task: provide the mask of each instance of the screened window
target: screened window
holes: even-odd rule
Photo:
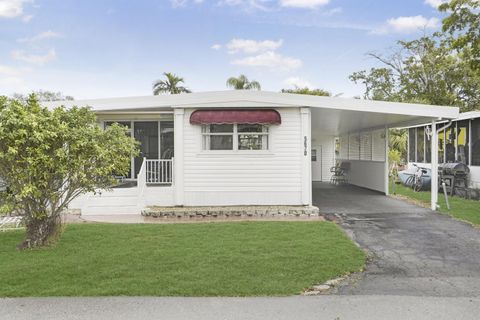
[[[372,160],[372,136],[370,132],[365,132],[367,133],[362,133],[360,136],[360,160]]]
[[[469,150],[468,151],[469,145],[469,120],[463,120],[465,121],[461,121],[457,122],[457,162],[460,162],[468,165]]]
[[[268,150],[268,127],[260,124],[211,124],[202,126],[203,144],[203,150]]]
[[[472,157],[471,161],[471,165],[479,166],[480,164],[480,118],[477,118],[472,120],[471,125],[471,139],[472,137],[471,146],[471,153]]]
[[[416,155],[417,153],[417,158],[416,162],[424,162],[424,152],[425,140],[424,142],[425,136],[425,130],[423,127],[419,127],[418,129],[417,127],[417,136],[416,134],[417,140],[417,150]]]
[[[438,162],[440,163],[444,163],[445,161],[444,157],[445,155],[445,130],[442,130],[442,131],[438,133]],[[437,130],[444,126],[446,124],[442,123],[436,125]]]
[[[447,163],[451,163],[455,162],[456,157],[455,156],[455,136],[456,138],[455,129],[455,124],[452,124],[452,126],[446,129],[446,142],[445,146],[446,160]]]
[[[416,128],[410,128],[409,131],[409,144],[408,142],[409,148],[409,161],[412,162],[416,162],[416,156],[415,152],[416,148],[415,149],[416,135]]]

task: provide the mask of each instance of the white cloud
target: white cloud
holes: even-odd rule
[[[173,8],[183,7],[187,6],[190,2],[191,1],[187,0],[169,0]],[[191,2],[193,2],[195,4],[201,4],[205,1],[203,0],[192,0]]]
[[[309,9],[315,8],[326,5],[331,1],[329,0],[280,0],[280,5],[283,7],[306,8]]]
[[[219,0],[217,5],[237,6],[242,8],[248,11],[253,9],[262,10],[264,11],[269,10],[268,3],[272,1],[270,0]]]
[[[18,76],[22,74],[22,72],[20,69],[5,65],[0,65],[0,75],[5,76]]]
[[[0,85],[2,85],[2,91],[5,93],[8,89],[12,88],[17,89],[22,87],[25,82],[25,75],[31,71],[31,69],[23,67],[19,68],[6,65],[0,65]]]
[[[43,32],[42,32],[32,37],[28,38],[23,38],[17,39],[17,42],[23,43],[26,42],[34,42],[38,41],[43,40],[54,38],[58,38],[62,37],[62,35],[56,32],[54,32],[50,30],[47,31]]]
[[[431,6],[432,7],[436,9],[438,9],[438,7],[442,4],[446,2],[446,0],[424,0],[424,3]]]
[[[289,77],[283,81],[283,84],[288,87],[299,88],[314,88],[314,85],[310,82],[306,80],[299,77]]]
[[[188,0],[170,0],[171,5],[175,8],[180,7],[184,7],[186,5],[187,1]]]
[[[343,8],[341,7],[336,7],[334,8],[333,8],[324,12],[323,13],[324,16],[332,16],[336,14],[342,13],[343,12]]]
[[[32,15],[25,15],[22,17],[22,21],[26,23],[30,22],[34,16]]]
[[[371,32],[375,34],[398,33],[407,34],[417,32],[421,30],[430,29],[434,29],[439,28],[440,24],[440,20],[435,17],[430,18],[426,18],[421,15],[415,16],[406,16],[394,18],[387,20],[386,24],[380,28],[379,28]]]
[[[274,70],[284,70],[284,71],[298,68],[302,66],[302,60],[282,55],[272,51],[268,51],[257,55],[234,60],[233,59],[232,64],[236,65],[254,67],[265,67]]]
[[[30,0],[0,0],[0,18],[12,18],[22,16],[24,11],[23,12],[23,7],[25,3],[30,2],[32,1]]]
[[[15,50],[11,52],[11,57],[16,60],[26,62],[32,64],[38,65],[42,65],[46,64],[46,63],[56,59],[56,54],[55,49],[50,49],[46,54],[42,55],[29,54],[23,50]]]
[[[16,86],[20,85],[24,83],[24,79],[20,77],[0,77],[0,85],[5,86]]]
[[[247,54],[252,54],[269,51],[273,51],[279,48],[283,44],[283,40],[281,39],[277,41],[272,40],[268,40],[258,41],[246,39],[233,39],[226,44],[227,49],[230,54],[238,53],[239,52]]]
[[[223,47],[222,46],[221,44],[213,44],[211,47],[211,49],[215,50],[219,50]]]

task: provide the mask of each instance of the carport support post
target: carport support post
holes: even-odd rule
[[[432,119],[431,140],[431,210],[437,210],[438,194],[438,133],[436,127],[436,121]]]

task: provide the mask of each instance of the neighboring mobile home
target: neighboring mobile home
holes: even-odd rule
[[[438,155],[439,163],[463,163],[470,167],[470,176],[469,183],[472,188],[480,189],[480,111],[473,111],[471,112],[461,113],[448,127],[440,132],[438,138]],[[426,132],[429,132],[431,125],[427,124],[422,125],[409,128],[408,149],[408,166],[415,164],[422,167],[431,167],[431,146]],[[437,124],[438,129],[448,124],[448,121],[442,121]]]
[[[312,206],[312,181],[329,181],[331,168],[337,160],[350,162],[349,183],[388,194],[388,128],[413,125],[444,119],[452,119],[458,117],[458,108],[384,102],[350,99],[240,90],[173,95],[70,101],[48,103],[50,107],[62,104],[66,106],[89,106],[96,112],[100,126],[104,127],[116,122],[127,126],[131,135],[141,143],[141,156],[132,159],[131,170],[119,187],[99,195],[87,194],[74,201],[70,207],[81,209],[83,214],[105,214],[138,213],[146,206],[286,205]],[[335,140],[338,136],[339,141],[337,158],[335,154]]]

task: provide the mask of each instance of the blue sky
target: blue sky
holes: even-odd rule
[[[362,94],[362,87],[353,84],[347,78],[352,72],[372,67],[376,62],[366,57],[367,52],[384,52],[395,45],[395,41],[412,39],[439,30],[442,16],[435,8],[442,0],[155,0],[0,0],[0,94],[24,93],[39,89],[60,91],[77,99],[122,96],[150,95],[152,82],[166,70],[183,76],[188,87],[195,91],[226,90],[225,82],[228,77],[243,74],[260,82],[263,90],[275,91],[296,85],[322,88],[347,97]]]

